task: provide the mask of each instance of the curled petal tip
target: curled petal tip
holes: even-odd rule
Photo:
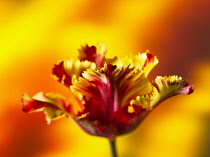
[[[66,102],[64,97],[58,94],[38,92],[40,93],[38,93],[32,97],[31,97],[26,94],[23,95],[21,102],[22,106],[22,110],[27,113],[37,112],[40,111],[44,111],[44,112],[46,116],[47,123],[49,124],[51,120],[57,119],[62,117],[68,114],[65,109]]]
[[[24,94],[21,99],[22,110],[27,113],[32,113],[30,112],[38,111],[42,110],[43,105],[39,103],[39,102],[35,100],[31,97],[26,94]]]
[[[193,91],[193,85],[190,85],[187,80],[183,80],[182,77],[180,77],[176,75],[171,75],[173,76],[163,76],[165,77],[157,76],[157,77],[153,83],[154,89],[156,89],[155,93],[154,93],[152,102],[152,106],[154,106],[160,102],[170,97],[174,96],[178,94],[191,94]]]
[[[189,94],[190,94],[194,92],[193,85],[189,85],[185,87],[178,93],[182,94],[180,93]]]

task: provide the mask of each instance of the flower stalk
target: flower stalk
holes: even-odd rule
[[[116,143],[116,141],[114,140],[109,140],[111,151],[111,153],[112,157],[117,157]]]

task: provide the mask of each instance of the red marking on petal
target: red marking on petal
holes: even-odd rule
[[[47,103],[45,103],[35,100],[32,99],[30,100],[22,98],[21,102],[22,106],[22,110],[27,113],[28,113],[40,110],[41,108],[42,110],[42,108],[47,106]]]
[[[96,46],[93,46],[89,47],[86,43],[86,45],[81,47],[81,49],[79,49],[79,53],[80,53],[78,57],[80,61],[83,61],[88,60],[88,61],[96,63],[96,66],[99,67],[103,67],[104,61],[104,54],[102,53],[97,54],[97,50]]]
[[[105,64],[105,66],[107,74],[111,74],[117,67],[116,65],[109,64]]]
[[[127,128],[128,130],[128,126],[130,122],[134,117],[135,119],[140,112],[141,110],[141,107],[139,106],[135,106],[138,108],[135,108],[136,114],[135,112],[133,113],[128,113],[128,106],[123,106],[125,107],[121,108],[117,111],[112,114],[110,118],[110,123],[114,126],[116,127],[118,132],[124,132]]]
[[[56,63],[52,69],[52,74],[56,76],[57,76],[59,82],[61,82],[64,72],[63,65],[63,61],[58,64],[56,66]]]
[[[122,108],[112,114],[110,118],[110,123],[118,129],[122,129],[125,128],[126,125],[128,125],[129,119],[129,115],[127,111],[127,108],[125,107]]]
[[[79,49],[80,54],[78,58],[82,61],[89,60],[87,61],[95,62],[96,54],[96,47],[94,46],[89,47],[87,44],[86,45],[81,47],[81,49]]]
[[[118,112],[114,112],[110,118],[110,126],[114,126],[115,130],[115,135],[119,135],[127,133],[135,129],[145,118],[148,114],[149,112],[144,109],[140,108],[142,107],[140,106],[133,105],[134,112],[132,113],[128,113],[128,106],[125,106],[117,111]]]
[[[134,109],[133,113],[130,113],[130,115],[133,115],[131,116],[136,115],[137,115],[141,112],[142,108],[141,106],[137,105],[132,105],[133,111]]]
[[[68,87],[71,85],[72,85],[71,77],[65,72],[64,66],[64,62],[63,61],[58,64],[55,64],[53,68],[52,69],[52,73],[55,77],[56,75],[57,80],[62,83]]]
[[[103,124],[108,124],[108,121],[106,113],[103,109],[103,107],[101,103],[99,103],[101,102],[92,98],[88,98],[90,99],[86,100],[85,108],[84,112],[87,112],[88,114],[86,118],[91,121],[96,121],[96,120],[102,124],[105,125]]]
[[[63,104],[63,106],[66,112],[71,113],[72,109],[72,106],[69,104]]]
[[[150,62],[154,62],[155,55],[154,55],[151,53],[146,53],[147,57],[147,58],[144,64],[144,67],[148,65]]]

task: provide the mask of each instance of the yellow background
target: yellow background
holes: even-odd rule
[[[91,0],[0,0],[0,7],[0,157],[7,157],[100,157],[106,157],[110,155],[109,145],[106,139],[88,135],[72,122],[66,118],[54,121],[50,125],[46,124],[43,113],[26,114],[21,111],[20,98],[24,92],[33,95],[39,91],[60,93],[68,97],[68,90],[50,77],[51,68],[57,60],[73,58],[77,57],[77,50],[81,44],[96,44],[100,41],[107,45],[108,57],[127,55],[131,53],[144,52],[148,49],[159,57],[160,62],[151,73],[150,78],[154,79],[156,75],[171,75],[176,74],[188,79],[195,87],[195,92],[189,96],[181,95],[168,99],[152,112],[138,128],[130,134],[122,136],[117,139],[119,157],[210,157],[209,149],[210,141],[210,26],[210,2],[206,0],[111,0],[103,1]]]

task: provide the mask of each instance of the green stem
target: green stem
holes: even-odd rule
[[[111,151],[112,157],[117,157],[117,153],[116,148],[115,140],[109,140]]]

